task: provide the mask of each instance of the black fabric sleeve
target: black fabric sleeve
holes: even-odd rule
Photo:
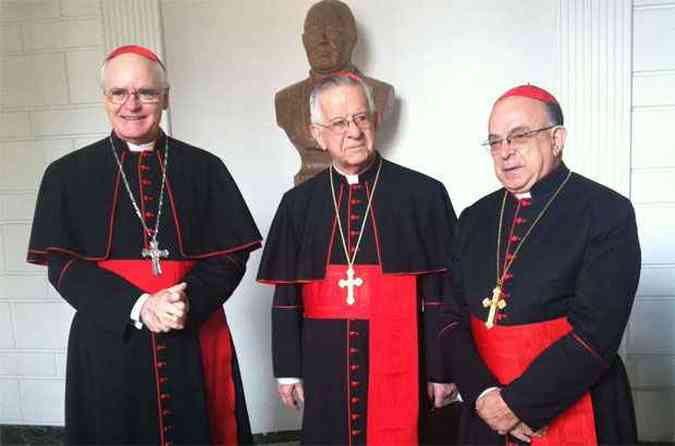
[[[272,352],[274,376],[279,378],[284,377],[302,377],[302,328],[303,314],[301,292],[302,294],[302,285],[296,284],[277,284],[275,290],[271,314],[272,320]]]
[[[470,218],[466,216],[461,216],[459,222],[454,244],[450,273],[445,275],[446,285],[449,289],[441,305],[439,319],[439,335],[445,373],[456,383],[463,400],[468,407],[473,407],[478,396],[487,388],[500,386],[499,382],[490,371],[480,356],[474,343],[470,325],[470,314],[464,298],[463,287],[463,269],[459,256],[455,254],[462,252],[466,233],[471,230]]]
[[[199,261],[183,279],[187,284],[187,294],[190,305],[188,316],[188,323],[199,326],[209,318],[216,310],[221,308],[225,302],[232,294],[244,276],[249,255],[249,251],[241,251],[227,255],[215,256]]]
[[[423,302],[422,327],[423,344],[425,367],[427,381],[439,383],[447,383],[452,382],[452,377],[447,374],[441,359],[441,349],[439,335],[438,337],[441,309],[441,304],[447,299],[446,295],[448,291],[446,276],[446,272],[421,275],[418,280],[418,294]]]
[[[94,262],[84,260],[63,254],[51,253],[47,257],[48,275],[49,281],[66,301],[78,312],[80,316],[92,321],[103,329],[116,333],[122,336],[131,323],[130,314],[134,304],[144,292],[120,276],[97,266]]]
[[[577,278],[575,290],[568,313],[568,320],[572,327],[572,331],[553,344],[538,357],[519,378],[503,389],[502,396],[514,413],[530,427],[539,428],[547,424],[587,392],[617,358],[617,352],[631,309],[639,278],[641,257],[634,212],[629,201],[615,202],[596,211],[584,259]]]

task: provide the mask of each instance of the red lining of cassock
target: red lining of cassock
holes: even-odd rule
[[[219,445],[230,444],[237,444],[237,435],[235,387],[232,378],[233,353],[230,334],[224,311],[216,311],[202,326],[199,333],[201,348],[207,406],[213,444]],[[152,276],[150,262],[146,260],[109,260],[97,262],[100,267],[119,275],[145,292],[152,293],[179,283],[194,265],[196,261],[182,261],[162,260],[161,265],[163,273],[159,276]],[[160,427],[164,425],[164,404],[158,389],[157,401]],[[159,381],[161,372],[158,361],[154,358],[155,372]],[[162,444],[165,434],[161,428]],[[152,334],[153,345],[156,336]],[[157,351],[153,346],[153,352]]]
[[[571,332],[572,328],[565,317],[543,322],[511,326],[497,325],[488,330],[483,321],[471,316],[471,327],[476,346],[483,360],[502,385],[506,385],[518,378],[541,353],[557,340]],[[587,391],[579,400],[560,415],[550,425],[542,438],[532,437],[531,446],[597,445],[594,415],[591,397]]]
[[[378,265],[353,265],[356,276],[363,279],[363,285],[354,289],[356,302],[351,306],[346,303],[347,290],[338,286],[338,280],[346,278],[346,265],[327,265],[325,279],[303,285],[304,317],[316,319],[369,319],[369,372],[367,438],[367,445],[414,445],[418,443],[417,426],[419,398],[417,390],[419,385],[418,354],[417,311],[416,276],[384,275]]]

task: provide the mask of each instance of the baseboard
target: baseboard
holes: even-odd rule
[[[60,446],[64,444],[64,428],[56,426],[13,425],[0,425],[0,446],[17,446],[21,445],[40,446]],[[278,431],[280,432],[259,433],[252,436],[256,445],[297,442],[300,438],[299,431]]]

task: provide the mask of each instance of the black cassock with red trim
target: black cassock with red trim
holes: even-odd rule
[[[133,194],[148,228],[153,229],[157,218],[167,137],[162,133],[151,152],[132,152],[114,135],[72,153],[52,163],[45,172],[38,197],[27,261],[48,266],[49,280],[76,311],[69,336],[66,388],[66,440],[71,444],[164,444],[251,443],[251,434],[236,357],[222,306],[243,277],[249,252],[260,247],[261,236],[236,185],[223,163],[213,154],[168,137],[169,152],[166,182],[158,234],[159,247],[170,252],[161,262],[163,275],[153,277],[150,259],[142,259],[142,250],[149,247],[150,238],[144,231],[133,208],[111,149],[111,138],[121,160]],[[144,328],[139,330],[130,323],[131,308],[142,293],[155,291],[185,280],[190,307],[185,330],[156,335]]]
[[[416,441],[420,410],[424,410],[425,400],[416,392],[426,381],[449,382],[450,378],[440,368],[440,351],[437,341],[438,307],[445,291],[444,285],[456,217],[444,186],[438,181],[385,160],[373,195],[371,212],[366,215],[369,194],[373,189],[380,159],[379,155],[369,168],[358,177],[358,183],[350,185],[342,175],[332,173],[342,226],[349,256],[356,250],[355,274],[365,282],[355,289],[356,304],[346,304],[347,289],[338,287],[338,278],[346,278],[346,255],[340,238],[330,184],[331,172],[327,170],[287,192],[281,201],[268,236],[257,280],[276,285],[272,313],[272,347],[275,377],[302,378],[306,397],[301,441],[305,444],[405,444]],[[398,322],[412,322],[412,332],[398,332]],[[392,385],[405,374],[408,385]],[[404,411],[392,409],[399,400]],[[387,371],[387,364],[404,362]],[[362,239],[358,244],[360,230],[365,221]],[[381,376],[374,368],[386,370]]]
[[[532,187],[530,199],[507,195],[501,229],[500,276],[506,262],[515,254],[512,265],[503,276],[502,295],[507,306],[497,310],[494,328],[488,329],[485,324],[490,312],[484,298],[491,298],[497,279],[497,231],[504,188],[487,196],[465,210],[459,218],[453,266],[453,298],[444,307],[441,334],[444,355],[467,405],[464,421],[465,444],[504,444],[504,438],[491,431],[473,409],[476,399],[483,390],[493,386],[503,386],[502,396],[517,417],[536,430],[548,425],[548,433],[534,444],[615,444],[636,444],[635,418],[629,384],[622,361],[617,353],[631,309],[639,278],[641,258],[633,207],[627,199],[605,187],[570,171],[563,164]],[[532,225],[569,174],[569,180],[536,224]]]

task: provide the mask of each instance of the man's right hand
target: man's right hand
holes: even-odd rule
[[[189,309],[187,297],[185,290],[187,285],[184,282],[162,290],[151,295],[144,303],[140,314],[141,320],[146,327],[153,333],[164,333],[174,330],[179,330],[184,328],[187,313]]]
[[[284,405],[290,408],[293,408],[297,410],[300,410],[304,404],[304,391],[302,383],[296,383],[292,384],[278,384],[278,392],[281,400]]]

